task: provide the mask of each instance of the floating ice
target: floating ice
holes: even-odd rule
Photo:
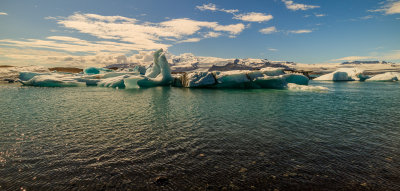
[[[130,77],[130,75],[122,75],[118,76],[109,78],[102,79],[96,84],[100,87],[104,87],[121,88],[125,88],[125,86],[124,79]]]
[[[82,86],[86,86],[86,83],[77,81],[80,78],[72,75],[61,74],[57,73],[53,73],[51,74],[41,75],[37,75],[26,81],[21,81],[22,84],[27,85],[45,87],[71,87]]]
[[[98,74],[106,72],[111,72],[114,70],[104,68],[90,67],[84,69],[84,73],[89,75]]]
[[[216,82],[215,78],[212,72],[190,72],[192,73],[187,73],[178,78],[181,83],[183,87],[205,87],[214,85]]]
[[[145,76],[134,76],[124,79],[124,81],[126,88],[147,87],[163,86],[171,84],[173,80],[169,64],[162,49],[160,49],[154,53],[154,64],[146,70],[146,72]]]
[[[304,91],[325,91],[329,90],[328,88],[320,86],[303,85],[300,85],[292,83],[288,83],[287,86],[289,90]]]
[[[215,86],[215,87],[224,88],[244,88],[249,86],[250,79],[249,78],[247,75],[247,71],[226,71],[224,72],[216,72],[216,76],[217,83]]]
[[[375,81],[388,82],[399,81],[400,77],[400,73],[394,72],[386,72],[388,73],[379,74],[372,77],[366,80],[367,81]]]
[[[327,74],[326,74],[314,79],[314,80],[327,81],[363,81],[367,79],[368,77],[364,75],[363,74],[364,71],[360,69],[356,68],[342,68],[335,71],[331,73]]]

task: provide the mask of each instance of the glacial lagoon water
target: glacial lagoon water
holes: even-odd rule
[[[400,83],[346,82],[342,83],[312,82],[310,84],[328,87],[330,91],[302,91],[257,89],[253,90],[225,89],[197,89],[162,87],[133,90],[119,90],[110,88],[88,87],[54,88],[24,87],[14,84],[0,84],[0,190],[107,190],[111,189],[154,190],[267,190],[271,189],[286,190],[400,190]]]

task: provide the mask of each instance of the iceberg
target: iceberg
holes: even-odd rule
[[[153,65],[146,70],[146,74],[143,76],[144,75],[136,76],[132,76],[128,78],[124,79],[124,81],[126,88],[148,87],[163,86],[169,85],[173,82],[173,78],[171,74],[170,66],[167,60],[163,51],[163,49],[160,49],[154,53],[154,61]]]
[[[323,75],[314,79],[314,80],[321,81],[364,81],[369,77],[364,75],[363,74],[363,70],[356,68],[341,68],[331,73]]]
[[[247,72],[248,71],[226,71],[224,72],[216,72],[216,76],[215,77],[217,81],[217,83],[215,86],[215,87],[220,88],[244,88],[249,87],[250,78],[248,77]]]
[[[104,68],[90,67],[84,69],[84,74],[86,74],[90,75],[103,73],[107,72],[111,72],[114,70]]]
[[[289,90],[302,91],[325,91],[329,90],[328,88],[320,86],[303,85],[300,85],[292,83],[288,83],[287,86],[287,87]]]
[[[27,85],[45,87],[69,87],[86,86],[86,83],[78,81],[79,77],[77,78],[76,76],[55,73],[51,74],[37,75],[26,81],[20,81],[23,85]]]
[[[216,81],[214,76],[212,72],[194,72],[190,73],[185,73],[185,74],[181,76],[180,81],[183,87],[203,87],[212,86],[216,84]]]
[[[109,78],[101,79],[97,84],[97,86],[102,87],[122,88],[126,88],[125,87],[124,79],[130,77],[130,75],[120,75],[122,76],[118,76]]]
[[[375,81],[386,82],[390,82],[399,81],[400,77],[400,73],[394,72],[387,72],[385,73],[376,75],[366,80],[367,81]]]

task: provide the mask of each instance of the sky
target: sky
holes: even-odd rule
[[[199,0],[115,0],[111,1],[101,0],[23,0],[0,0],[0,65],[31,65],[78,66],[99,65],[132,61],[133,56],[140,52],[152,51],[161,48],[167,49],[169,53],[176,55],[191,53],[197,56],[228,58],[258,58],[310,64],[325,63],[337,63],[358,60],[382,60],[400,63],[400,0],[248,0],[244,1],[224,0],[207,1]]]

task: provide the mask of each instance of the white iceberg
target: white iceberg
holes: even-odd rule
[[[97,84],[97,86],[102,87],[122,88],[126,88],[125,87],[124,79],[130,77],[130,75],[120,75],[122,76],[118,76],[109,78],[101,79]]]
[[[321,86],[304,85],[300,85],[292,83],[288,83],[287,86],[287,87],[289,90],[302,91],[325,91],[329,90],[328,88]]]
[[[145,75],[136,76],[132,76],[128,78],[124,79],[124,81],[126,88],[148,87],[163,86],[169,85],[172,83],[173,79],[170,68],[170,67],[162,48],[154,53],[154,62],[153,66],[148,68]]]
[[[216,72],[215,79],[216,77],[217,83],[215,86],[215,87],[222,88],[244,88],[249,86],[249,82],[251,81],[247,74],[247,71],[243,71],[237,70],[239,71],[232,71]]]
[[[69,87],[86,86],[86,83],[77,81],[80,78],[73,75],[62,74],[56,73],[51,73],[53,74],[37,75],[26,81],[21,81],[22,84],[27,85],[45,87]]]
[[[215,78],[212,72],[193,72],[189,73],[186,73],[180,77],[180,81],[183,87],[205,87],[214,85],[216,82]]]
[[[314,80],[321,81],[363,81],[367,79],[369,77],[364,75],[363,74],[364,71],[362,69],[354,68],[341,68],[331,73],[323,75],[314,79]]]
[[[376,75],[366,80],[367,81],[375,81],[388,82],[399,81],[400,77],[400,73],[394,72],[387,72],[385,73]]]

